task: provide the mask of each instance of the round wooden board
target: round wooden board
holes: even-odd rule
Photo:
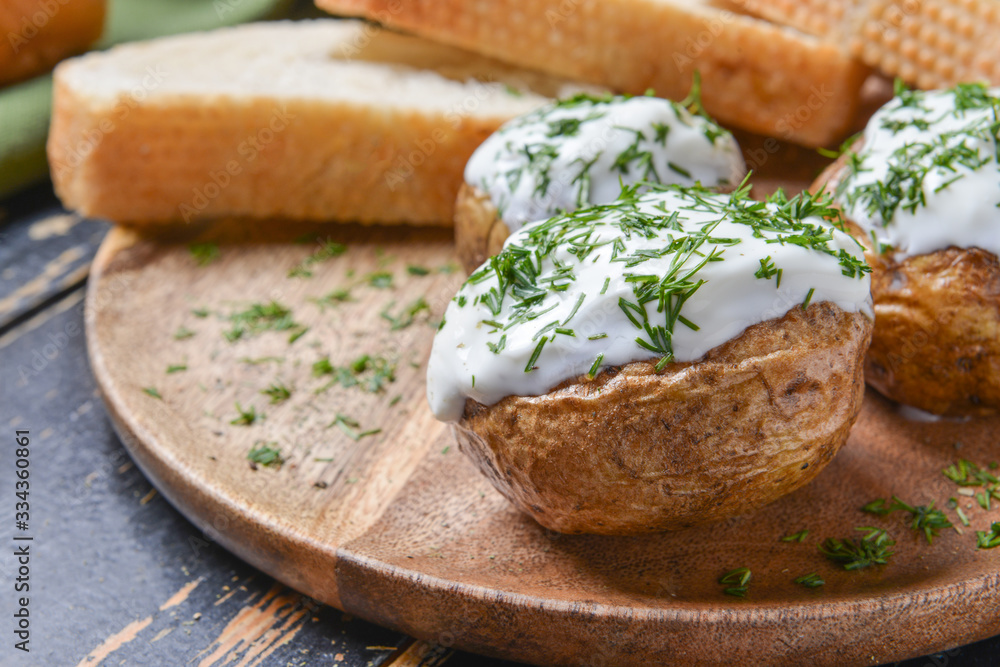
[[[342,226],[321,228],[228,221],[154,237],[117,228],[108,236],[92,268],[86,322],[91,365],[119,434],[139,466],[169,500],[212,539],[283,582],[324,602],[425,639],[482,653],[539,664],[756,664],[799,665],[877,664],[942,650],[1000,633],[1000,550],[977,550],[975,532],[1000,519],[1000,501],[986,511],[940,472],[961,457],[982,464],[1000,459],[999,420],[914,422],[871,390],[848,444],[812,484],[755,513],[715,525],[640,537],[564,536],[545,530],[513,509],[456,449],[447,429],[428,414],[423,375],[436,323],[460,282],[449,231]],[[741,137],[749,158],[759,157],[757,189],[801,188],[825,163],[811,152]],[[882,519],[859,511],[862,504],[894,494],[913,504],[945,504],[955,496],[972,524],[945,531],[930,544],[911,529],[903,512]],[[848,572],[825,559],[816,547],[824,538],[856,536],[855,526],[884,526],[898,543],[888,565]],[[292,311],[282,330],[247,331],[236,340],[232,315],[274,301]],[[719,575],[745,565],[754,573],[746,599],[724,595]],[[396,369],[375,393],[371,369],[356,375],[348,366],[364,354]],[[266,443],[281,450],[281,468],[249,465],[250,448]],[[188,248],[194,242],[219,244],[219,257],[201,267]],[[274,405],[261,391],[278,382],[291,389],[290,398]],[[821,588],[806,589],[792,580],[815,571],[827,582]],[[251,425],[238,425],[237,405],[263,414]],[[345,253],[321,260],[330,241],[347,245]],[[809,529],[803,543],[781,541],[781,537]]]

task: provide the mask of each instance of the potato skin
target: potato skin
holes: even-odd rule
[[[500,217],[488,194],[476,187],[463,183],[456,198],[455,217],[455,235],[458,257],[467,274],[471,274],[488,258],[499,253],[502,249],[504,242],[510,234],[510,230]]]
[[[875,326],[865,365],[866,380],[874,388],[889,398],[934,414],[951,417],[992,415],[1000,411],[1000,265],[996,256],[978,248],[949,248],[896,261],[890,252],[880,256],[872,247],[872,240],[848,218],[849,229],[865,247],[865,256],[872,268],[872,291],[875,313]],[[846,159],[842,157],[825,171],[813,186],[814,191],[824,188],[833,189],[844,173]]]
[[[654,359],[605,369],[590,382],[585,376],[566,381],[541,397],[509,396],[489,407],[468,399],[463,418],[453,429],[460,446],[510,501],[545,527],[564,533],[634,534],[674,529],[729,518],[765,505],[809,482],[843,445],[860,409],[864,390],[862,360],[870,339],[871,321],[861,313],[846,313],[829,301],[791,309],[784,317],[753,325],[738,337],[710,351],[698,362],[673,363],[657,374]]]

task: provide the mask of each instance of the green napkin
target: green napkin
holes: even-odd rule
[[[185,32],[211,29],[254,20],[279,17],[289,10],[292,0],[109,0],[107,21],[104,35],[95,48],[106,48],[114,44]],[[52,85],[51,75],[47,74],[0,90],[0,197],[6,196],[21,188],[44,178],[49,173],[44,151],[51,109]]]

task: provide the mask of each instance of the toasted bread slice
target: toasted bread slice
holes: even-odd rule
[[[364,222],[396,222],[450,226],[466,160],[477,146],[503,122],[539,106],[555,96],[581,89],[565,80],[520,69],[456,49],[389,32],[359,21],[326,21],[263,23],[131,44],[65,62],[56,71],[53,121],[48,146],[54,184],[65,205],[85,214],[133,224],[159,223],[225,216],[276,217]]]
[[[694,71],[700,71],[705,111],[725,124],[810,146],[827,145],[841,138],[854,118],[859,90],[869,69],[848,55],[846,47],[742,14],[720,9],[706,0],[548,0],[495,0],[487,3],[456,0],[317,0],[318,6],[337,14],[361,16],[407,31],[524,66],[540,67],[552,73],[604,85],[622,93],[641,94],[650,88],[663,97],[681,99],[689,93]]]

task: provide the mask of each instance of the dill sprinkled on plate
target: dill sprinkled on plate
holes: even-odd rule
[[[819,545],[819,550],[830,560],[842,565],[845,570],[857,570],[876,565],[886,564],[894,552],[890,548],[896,544],[885,530],[872,527],[859,527],[854,530],[867,533],[859,539],[851,537],[841,539],[829,538]]]
[[[297,265],[288,271],[288,278],[298,277],[303,278],[308,278],[313,276],[312,268],[319,263],[340,255],[346,252],[347,247],[343,244],[329,240],[325,240],[320,243],[320,248],[305,258]]]
[[[281,382],[273,382],[265,389],[260,391],[260,393],[269,397],[271,404],[277,404],[289,399],[291,395],[291,389]]]
[[[423,297],[420,297],[412,303],[404,307],[398,315],[393,315],[391,311],[395,305],[394,301],[389,303],[380,313],[381,317],[390,323],[390,331],[396,331],[407,328],[415,321],[416,315],[422,312],[430,313],[430,306]]]
[[[724,586],[723,593],[742,598],[746,596],[752,576],[751,570],[744,566],[730,571],[720,577],[718,583]]]
[[[152,397],[158,399],[162,400],[162,397],[158,390],[154,387],[150,386],[151,387],[146,387],[142,389],[143,392]]]
[[[825,582],[816,572],[798,577],[793,580],[796,584],[809,588],[817,588],[826,584]]]
[[[381,433],[382,428],[366,429],[362,429],[358,421],[348,416],[338,413],[328,427],[336,426],[346,435],[355,442],[359,441],[363,438]]]
[[[330,375],[334,377],[326,384],[313,392],[319,394],[338,384],[343,388],[357,387],[363,391],[370,393],[381,393],[387,384],[395,381],[396,363],[383,356],[363,354],[345,366],[335,366],[328,357],[321,358],[312,364],[312,376],[319,377]]]
[[[267,303],[254,303],[245,310],[233,313],[228,318],[232,324],[231,328],[223,332],[223,336],[230,342],[268,330],[279,331],[286,331],[292,329],[301,329],[300,325],[293,320],[291,310],[276,301],[273,300]]]
[[[976,531],[978,549],[992,549],[1000,546],[1000,522],[993,522],[989,531]]]
[[[266,416],[262,413],[258,414],[254,406],[244,409],[239,402],[234,403],[238,414],[238,416],[229,422],[231,425],[248,426],[252,425]]]
[[[781,540],[783,542],[795,542],[802,543],[807,537],[809,533],[809,529],[805,529],[793,534],[787,535],[782,537]]]
[[[220,254],[220,250],[217,244],[209,242],[195,243],[189,246],[189,251],[191,256],[195,261],[197,265],[202,267],[206,266],[218,258]]]
[[[251,468],[256,469],[257,464],[268,467],[280,468],[284,461],[277,442],[271,442],[257,441],[249,451],[246,458],[250,461]]]
[[[197,333],[183,326],[182,326],[177,329],[173,335],[174,340],[184,340],[193,337]]]
[[[168,365],[166,369],[166,373],[169,374],[186,371],[188,367],[186,363],[182,363],[180,364],[174,364]]]
[[[915,531],[923,533],[928,543],[932,543],[933,537],[938,536],[940,530],[954,526],[941,510],[933,508],[935,504],[914,506],[904,502],[894,494],[889,501],[878,499],[871,502],[861,508],[864,512],[882,516],[886,516],[897,511],[901,511],[911,514],[911,528]]]

